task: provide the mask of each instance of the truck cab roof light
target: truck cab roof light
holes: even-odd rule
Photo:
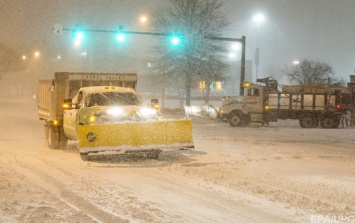
[[[250,82],[243,82],[243,87],[248,88],[246,87],[250,87]]]

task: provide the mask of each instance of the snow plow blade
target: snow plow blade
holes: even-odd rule
[[[83,156],[94,153],[102,155],[107,154],[121,154],[137,152],[140,153],[146,151],[162,151],[181,150],[194,148],[192,137],[192,120],[175,120],[173,121],[143,122],[137,122],[121,123],[97,125],[82,125],[78,126],[79,147],[80,154]]]

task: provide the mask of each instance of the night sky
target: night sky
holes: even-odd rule
[[[242,1],[232,0],[225,0],[225,10],[231,22],[226,31],[225,36],[236,38],[246,35],[247,41],[246,58],[253,61],[256,44],[257,28],[252,19],[255,14],[260,12],[264,14],[265,20],[260,26],[259,34],[260,60],[259,76],[263,76],[270,67],[276,66],[281,68],[292,63],[295,59],[311,59],[328,63],[334,68],[336,78],[348,81],[349,75],[354,73],[355,65],[354,61],[355,55],[355,0],[246,0]],[[160,0],[67,0],[0,0],[1,11],[0,16],[0,23],[1,29],[0,42],[14,49],[21,54],[29,54],[38,49],[47,57],[54,57],[58,54],[63,54],[63,57],[68,56],[68,50],[63,49],[66,44],[70,44],[70,33],[65,32],[61,35],[54,35],[52,28],[58,23],[68,28],[72,28],[79,23],[82,27],[96,29],[118,29],[118,25],[123,25],[125,29],[130,30],[149,31],[149,23],[143,27],[138,21],[138,17],[142,14],[151,15],[159,5],[165,4],[166,1]],[[132,47],[132,54],[142,54],[136,51],[139,44],[134,43],[136,48]],[[96,35],[95,39],[102,39],[109,37]],[[134,38],[141,44],[146,40]],[[101,52],[102,57],[110,56]]]

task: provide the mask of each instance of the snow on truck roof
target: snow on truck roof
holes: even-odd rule
[[[110,86],[92,86],[88,87],[83,87],[79,89],[82,90],[86,92],[87,93],[93,93],[110,92],[115,92],[128,93],[130,92],[135,93],[136,91],[134,89],[126,87]]]

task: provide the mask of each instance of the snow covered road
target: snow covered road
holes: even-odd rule
[[[134,162],[114,163],[86,162],[82,161],[76,148],[76,142],[70,142],[66,150],[51,150],[46,147],[45,143],[43,122],[37,120],[36,102],[25,98],[0,99],[0,222],[171,222],[325,222],[331,218],[343,218],[345,222],[355,222],[355,128],[328,130],[330,129],[301,129],[296,121],[283,121],[268,127],[253,126],[244,128],[232,128],[228,124],[193,116],[193,128],[195,151],[182,153],[164,153],[156,160],[139,160]]]

